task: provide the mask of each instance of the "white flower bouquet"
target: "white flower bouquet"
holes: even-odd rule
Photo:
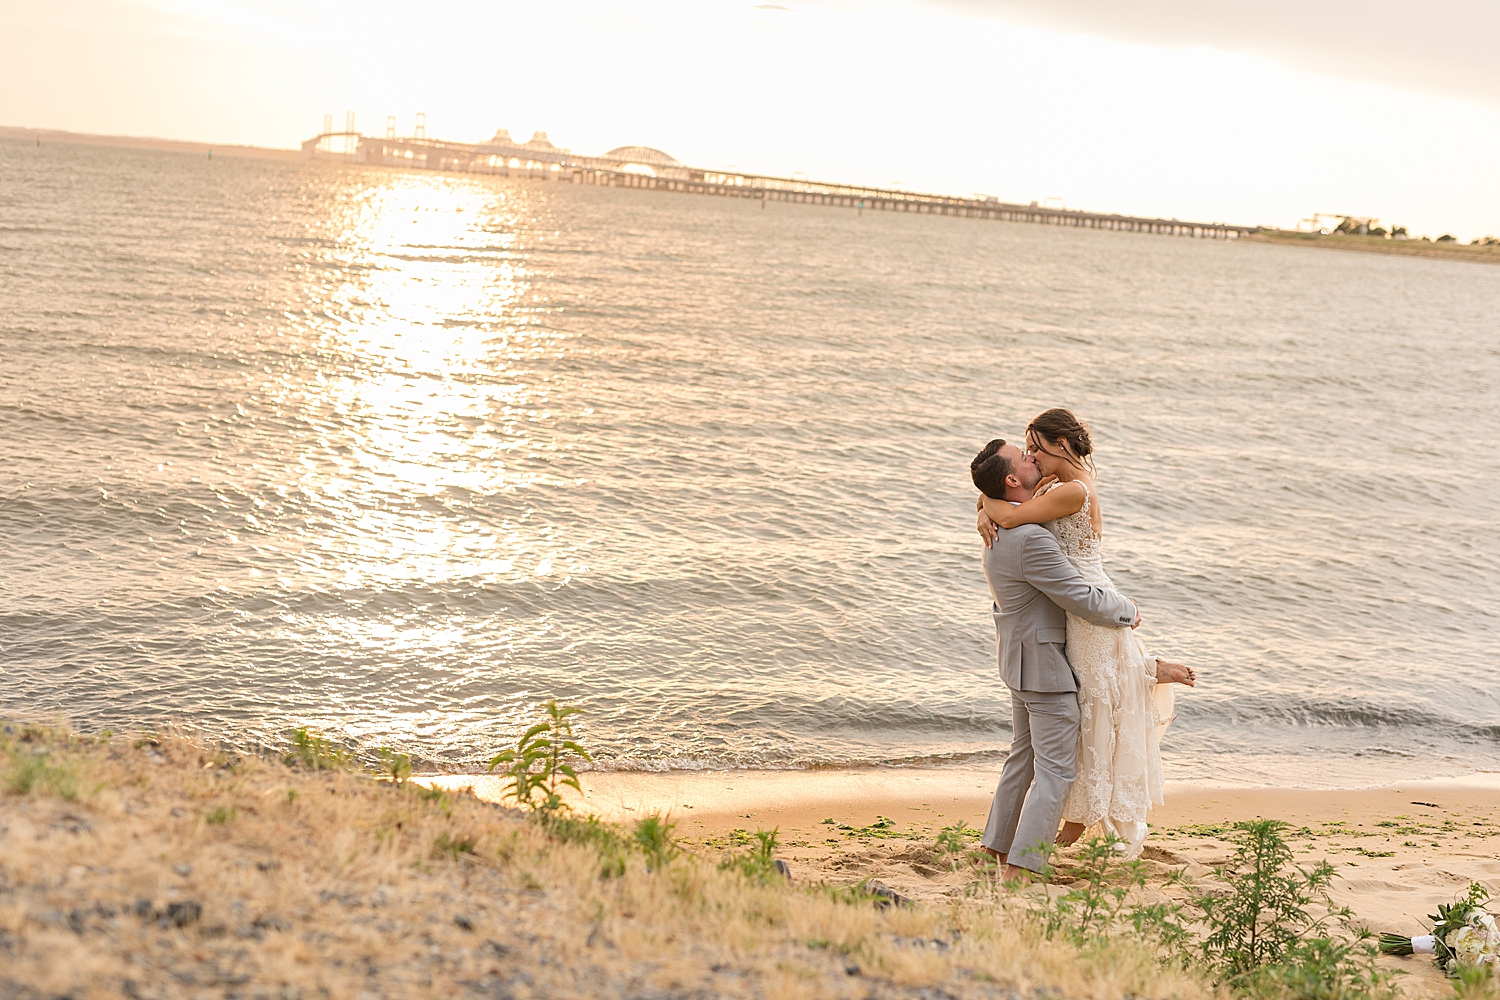
[[[1381,953],[1396,955],[1433,954],[1438,967],[1451,976],[1456,976],[1461,967],[1470,968],[1489,964],[1500,970],[1500,933],[1495,916],[1485,911],[1484,904],[1491,898],[1488,890],[1480,883],[1472,883],[1465,896],[1438,907],[1438,913],[1429,917],[1434,926],[1432,934],[1412,937],[1389,933],[1380,935],[1379,946]]]

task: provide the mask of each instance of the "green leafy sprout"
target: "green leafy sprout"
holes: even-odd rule
[[[550,814],[565,807],[560,790],[566,787],[582,792],[572,759],[592,762],[592,757],[578,741],[574,733],[571,718],[584,710],[575,706],[560,706],[554,698],[542,704],[547,718],[526,729],[514,748],[500,752],[489,761],[488,770],[493,773],[498,769],[509,778],[510,784],[502,794],[528,810]]]

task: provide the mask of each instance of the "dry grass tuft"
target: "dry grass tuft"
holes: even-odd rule
[[[987,890],[951,906],[879,908],[857,895],[752,879],[689,854],[653,867],[625,833],[578,823],[551,828],[467,795],[448,795],[337,770],[298,769],[258,758],[228,757],[182,738],[94,741],[39,727],[6,726],[0,734],[0,997],[266,998],[462,996],[525,997],[1010,997],[1041,992],[1083,998],[1212,996],[1201,980],[1157,966],[1137,947],[1084,955],[1029,933],[1014,904]]]

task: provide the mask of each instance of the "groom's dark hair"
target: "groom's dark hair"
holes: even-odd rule
[[[999,451],[1007,443],[1002,439],[994,439],[985,445],[971,462],[971,477],[974,484],[981,492],[993,499],[1004,499],[1006,484],[1005,479],[1013,473],[1012,462]]]

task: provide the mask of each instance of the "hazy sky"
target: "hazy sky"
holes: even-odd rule
[[[0,0],[0,124],[291,147],[320,129],[323,114],[356,111],[358,128],[378,133],[391,113],[406,134],[417,111],[427,112],[429,135],[473,141],[505,126],[519,139],[544,128],[555,143],[587,153],[631,143],[658,146],[688,163],[961,193],[985,192],[1018,202],[1057,196],[1076,208],[1290,226],[1313,211],[1370,214],[1429,234],[1500,235],[1500,64],[1491,50],[1500,33],[1500,0],[1300,0],[1218,3],[1193,0],[899,0],[753,3],[463,0],[333,2],[329,0]]]

